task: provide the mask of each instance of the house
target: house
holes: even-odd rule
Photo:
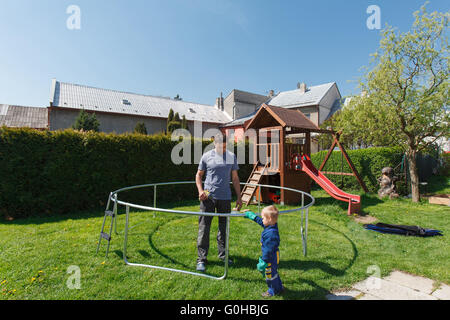
[[[213,106],[164,97],[153,96],[99,88],[76,84],[61,82],[53,78],[51,88],[49,114],[49,130],[55,130],[71,128],[81,110],[94,113],[100,123],[100,131],[120,133],[133,132],[137,122],[144,122],[149,134],[166,131],[167,120],[170,109],[182,116],[186,117],[188,124],[188,129],[193,135],[194,131],[194,121],[202,122],[202,135],[207,129],[216,128],[232,120],[226,113]]]
[[[48,112],[46,108],[42,107],[16,106],[16,105],[0,104],[0,126],[4,126],[14,128],[26,127],[41,130],[48,130]]]
[[[256,113],[261,105],[265,103],[274,106],[301,110],[314,124],[319,125],[334,114],[341,107],[341,96],[335,82],[321,85],[308,87],[304,84],[298,84],[295,90],[281,92],[275,95],[272,89],[268,96],[234,89],[224,98],[220,95],[213,106],[164,97],[132,93],[63,82],[53,79],[51,85],[50,102],[48,108],[38,108],[11,106],[2,105],[0,112],[0,121],[8,126],[26,126],[41,129],[57,130],[71,128],[81,110],[96,114],[100,124],[100,131],[120,133],[133,132],[138,122],[143,122],[149,134],[166,131],[168,117],[170,109],[182,116],[186,117],[190,133],[194,135],[194,122],[201,122],[203,135],[207,129],[220,128],[228,135],[234,135],[236,141],[245,139],[244,132],[245,126]],[[312,151],[319,149],[313,136]]]
[[[224,100],[221,93],[221,97],[216,100],[216,105],[218,109],[224,112],[234,120],[248,115],[256,111],[261,104],[266,102],[271,98],[268,96],[257,94],[235,89],[233,89]]]
[[[226,127],[226,135],[234,135],[236,141],[242,140],[244,136],[244,122],[251,119],[251,118],[256,112],[261,104],[265,103],[270,100],[271,96],[267,96],[248,92],[240,90],[233,89],[224,100],[221,93],[221,98],[217,98],[215,106],[220,110],[224,112],[233,119],[233,120],[225,125],[221,125],[221,129]],[[273,91],[271,91],[272,95]]]
[[[299,110],[312,121],[315,125],[320,126],[324,121],[329,119],[336,111],[340,109],[342,101],[341,95],[335,82],[308,87],[305,83],[298,83],[296,89],[294,90],[280,92],[267,100],[266,103],[268,105],[286,108],[288,109]],[[241,139],[244,135],[243,130],[256,113],[256,110],[251,113],[222,125],[221,128],[227,135],[234,135],[237,141]],[[317,133],[312,136],[312,145],[311,143],[312,152],[317,152],[319,149],[317,138]],[[240,115],[244,112],[238,112]]]

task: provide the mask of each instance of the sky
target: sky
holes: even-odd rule
[[[371,54],[378,50],[381,29],[368,29],[367,20],[372,21],[374,11],[366,12],[369,6],[378,5],[382,29],[388,24],[403,32],[410,28],[414,20],[413,13],[424,4],[426,0],[315,0],[280,0],[276,1],[256,0],[75,0],[0,0],[0,104],[45,107],[49,105],[51,79],[90,86],[149,95],[173,97],[179,94],[183,100],[212,105],[221,92],[226,96],[234,89],[267,95],[270,89],[276,92],[296,89],[297,82],[303,82],[310,86],[336,81],[342,97],[360,93],[356,83],[363,73],[361,68],[369,64]],[[449,11],[449,0],[430,0],[426,11]],[[80,14],[67,10],[74,5],[78,7]]]

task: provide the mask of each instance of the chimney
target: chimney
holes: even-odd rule
[[[221,91],[220,97],[216,98],[216,101],[215,106],[218,110],[223,111],[224,111],[224,101],[222,92]]]
[[[300,91],[300,93],[305,93],[307,90],[307,85],[304,83],[297,83],[297,89],[301,90]]]

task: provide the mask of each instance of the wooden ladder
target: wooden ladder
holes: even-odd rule
[[[268,163],[267,162],[264,166],[259,163],[261,162],[257,162],[254,167],[248,179],[247,184],[249,183],[254,184],[259,184],[262,178],[263,174],[266,169],[268,165]],[[242,203],[248,205],[249,205],[256,191],[257,187],[255,186],[249,185],[245,185],[241,193]]]

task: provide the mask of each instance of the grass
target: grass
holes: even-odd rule
[[[99,255],[95,253],[104,212],[85,212],[62,217],[34,218],[0,223],[0,299],[253,299],[261,299],[261,293],[266,290],[265,281],[255,269],[260,252],[259,236],[262,230],[257,224],[242,218],[231,218],[230,253],[235,263],[230,269],[226,280],[220,281],[160,270],[126,266],[122,260],[123,248],[124,209],[121,207],[118,222],[119,235],[112,238],[109,258],[103,257],[106,247],[103,242]],[[367,271],[369,267],[375,265],[380,268],[382,277],[394,270],[399,270],[427,277],[445,283],[450,284],[450,251],[447,238],[450,233],[449,207],[428,204],[424,202],[413,204],[408,199],[380,200],[373,196],[363,196],[363,210],[381,222],[414,225],[442,230],[445,237],[421,238],[382,234],[365,230],[361,224],[346,216],[346,205],[331,198],[323,191],[317,190],[312,193],[317,203],[310,209],[308,237],[308,254],[305,258],[301,253],[301,244],[299,236],[300,222],[298,213],[285,214],[278,220],[281,239],[280,276],[287,289],[284,295],[273,299],[323,299],[329,291],[348,287],[370,275]],[[130,215],[130,225],[135,227],[130,230],[127,254],[129,261],[195,271],[197,224],[197,217],[159,213],[154,218],[152,213],[132,211]],[[211,230],[211,243],[207,273],[218,276],[223,274],[223,266],[217,258],[217,245],[215,239],[218,218],[214,218]],[[72,277],[67,271],[71,265],[79,266],[81,273],[81,290],[69,289],[66,284]],[[198,202],[171,205],[182,210],[198,210]]]

